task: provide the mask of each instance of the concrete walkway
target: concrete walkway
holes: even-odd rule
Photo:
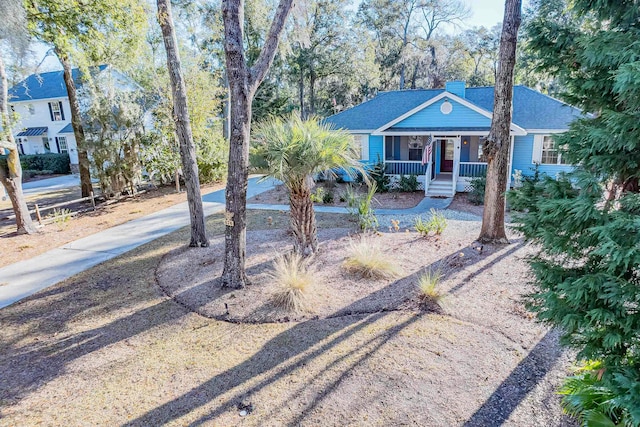
[[[23,183],[23,191],[27,194],[38,192],[44,192],[66,188],[80,186],[80,180],[79,175],[70,174],[61,176],[34,181]]]
[[[19,300],[103,262],[113,258],[189,224],[188,206],[185,202],[77,240],[33,258],[0,268],[0,308],[5,307]],[[210,215],[224,210],[224,190],[219,190],[202,196],[205,215]],[[249,179],[248,198],[274,188],[276,182],[272,180],[259,181],[260,177],[253,177]]]
[[[80,183],[79,176],[71,174],[51,178],[28,182],[22,184],[23,192],[25,196],[41,195],[67,188],[79,187]],[[9,201],[8,196],[4,187],[0,187],[0,201]],[[10,203],[6,207],[11,208]]]

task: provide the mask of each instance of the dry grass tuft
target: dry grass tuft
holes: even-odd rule
[[[269,274],[271,278],[277,282],[278,286],[278,290],[274,292],[271,298],[271,302],[276,306],[283,309],[297,313],[307,310],[307,295],[309,291],[309,287],[313,285],[316,280],[315,270],[311,267],[308,261],[298,254],[291,254],[289,255],[279,255],[273,263],[273,269]]]
[[[350,244],[349,253],[344,263],[344,267],[349,271],[365,278],[384,279],[390,279],[399,276],[401,272],[399,267],[393,258],[384,253],[379,242],[375,240],[372,236],[364,236],[358,241],[351,240]]]
[[[422,304],[426,306],[439,306],[441,299],[442,301],[443,296],[438,289],[438,286],[443,275],[441,271],[429,269],[419,277],[417,287],[418,285],[419,298]]]

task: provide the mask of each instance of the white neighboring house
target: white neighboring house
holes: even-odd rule
[[[21,154],[69,153],[71,170],[75,174],[79,171],[77,146],[71,122],[71,112],[62,70],[50,72],[32,74],[9,90],[8,95],[10,107],[18,116],[18,121],[14,129],[14,135]],[[94,79],[102,77],[109,78],[113,77],[119,83],[119,87],[127,87],[135,90],[138,86],[130,79],[108,65],[102,65],[95,68]],[[72,75],[77,87],[79,100],[81,106],[88,104],[83,98],[86,91],[82,91],[81,74],[77,68],[72,70]]]

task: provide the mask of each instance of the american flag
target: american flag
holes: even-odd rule
[[[432,153],[432,135],[430,134],[427,138],[425,145],[425,147],[423,151],[422,164],[423,165],[427,164],[430,161]]]

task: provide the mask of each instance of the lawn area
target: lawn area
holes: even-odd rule
[[[480,247],[472,241],[480,229],[477,221],[451,220],[441,238],[422,239],[415,232],[385,233],[376,237],[387,255],[398,259],[402,272],[396,279],[359,280],[341,269],[346,243],[355,226],[347,215],[318,214],[320,242],[319,268],[332,285],[318,286],[319,293],[345,286],[330,310],[320,297],[315,304],[316,315],[308,314],[295,321],[268,317],[252,323],[216,319],[216,292],[193,292],[214,286],[224,225],[221,213],[208,218],[207,226],[214,244],[208,249],[183,249],[189,233],[184,228],[60,283],[0,311],[0,425],[125,425],[129,426],[182,425],[304,426],[363,425],[479,426],[496,425],[529,426],[574,425],[561,414],[556,388],[567,371],[570,357],[559,348],[557,334],[534,322],[521,304],[521,295],[528,293],[528,271],[523,258],[531,251],[516,238],[507,247]],[[281,212],[249,211],[248,265],[270,264],[266,253],[275,254],[290,245],[285,232],[289,216]],[[440,268],[444,275],[440,288],[444,296],[440,312],[421,310],[415,302],[414,280],[428,267]],[[248,269],[255,287],[262,286],[262,269]],[[167,289],[166,271],[184,280]],[[192,264],[179,257],[188,251],[201,251],[206,257],[191,256]],[[238,305],[252,290],[233,292]]]

